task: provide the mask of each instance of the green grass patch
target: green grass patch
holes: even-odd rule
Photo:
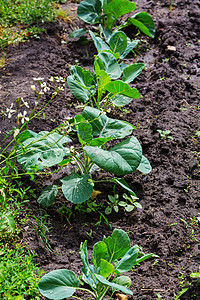
[[[53,20],[55,16],[54,11],[52,7],[52,0],[0,0],[0,22],[4,27],[7,26],[15,24],[22,24],[29,25],[34,24],[38,22],[42,23],[51,21]]]
[[[45,31],[40,27],[46,22],[52,22],[55,18],[55,11],[53,5],[55,1],[49,0],[0,0],[0,48],[4,49],[3,48],[10,44],[18,43],[23,42],[33,36],[38,37],[40,32]]]
[[[34,262],[34,253],[29,252],[25,255],[24,247],[17,243],[14,249],[9,249],[7,245],[0,244],[0,299],[5,300],[18,300],[25,299],[36,300],[40,299],[37,287],[39,280],[41,276],[41,272]]]

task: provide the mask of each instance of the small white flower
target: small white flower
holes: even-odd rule
[[[46,86],[46,82],[42,82],[44,83],[41,83],[41,88],[47,87]]]
[[[54,82],[54,78],[51,76],[49,80],[50,82]]]
[[[19,129],[15,129],[14,132],[14,138],[16,138],[20,131]]]
[[[64,91],[64,88],[62,87],[58,87],[59,92],[60,91]]]
[[[46,87],[42,90],[46,93],[51,89],[48,87]]]
[[[29,106],[28,102],[24,101],[24,99],[22,97],[21,100],[26,107],[29,108]]]
[[[20,113],[18,114],[18,118],[21,119],[21,123],[24,124],[25,121],[29,121],[29,117],[26,117],[27,112],[25,110],[22,115],[22,113]]]
[[[31,89],[35,92],[36,92],[36,88],[35,85],[31,85]]]
[[[17,111],[12,109],[13,105],[13,102],[10,107],[11,108],[7,108],[6,111],[7,114],[8,112],[8,118],[10,119],[12,115],[12,113],[16,112]]]
[[[45,79],[40,77],[38,78],[33,78],[33,80],[37,81],[41,81]]]
[[[51,88],[47,87],[46,82],[43,82],[41,85],[41,89],[43,89],[44,93],[48,92],[50,89]]]
[[[64,78],[60,76],[60,77],[57,76],[53,78],[56,80],[54,81],[59,82],[65,82],[65,78]]]

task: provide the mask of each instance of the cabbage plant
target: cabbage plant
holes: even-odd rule
[[[123,29],[129,25],[133,24],[137,28],[150,37],[155,37],[155,27],[154,22],[152,18],[149,14],[145,12],[141,12],[133,15],[126,21],[122,21],[122,16],[135,10],[137,5],[133,2],[126,0],[83,0],[79,5],[77,10],[77,14],[80,19],[89,24],[101,24],[102,29],[112,31],[113,26],[118,22],[121,21],[121,23],[119,26],[115,26],[115,30]],[[73,38],[82,36],[86,31],[83,27],[71,33],[69,36]]]
[[[102,169],[115,175],[120,177],[114,177],[110,180],[102,180],[119,184],[133,195],[135,195],[122,176],[129,174],[137,170],[145,174],[151,172],[151,166],[148,160],[142,153],[142,148],[137,138],[131,136],[134,126],[126,122],[120,120],[109,118],[106,114],[99,110],[88,106],[86,106],[81,115],[76,115],[73,121],[73,126],[76,131],[81,147],[81,152],[79,153],[75,150],[71,151],[65,145],[72,141],[70,138],[55,132],[51,133],[45,132],[35,133],[27,129],[20,138],[20,145],[18,153],[18,161],[27,172],[36,172],[57,164],[61,166],[71,163],[76,166],[75,170],[70,175],[66,176],[61,180],[63,193],[67,200],[78,205],[88,200],[91,196],[95,182],[92,178],[92,174],[96,171]],[[46,187],[37,200],[43,207],[47,207],[51,205],[55,199],[59,188],[55,185],[51,185]],[[108,142],[115,139],[123,139],[123,141],[117,143],[114,147],[109,147]]]
[[[130,240],[126,232],[120,229],[114,229],[112,235],[108,237],[104,237],[102,241],[96,243],[93,248],[92,257],[92,264],[89,263],[89,260],[87,248],[87,241],[86,241],[80,245],[80,254],[82,263],[81,274],[78,279],[73,271],[65,269],[55,270],[43,276],[38,285],[40,293],[49,299],[63,299],[71,297],[77,299],[82,299],[76,296],[73,296],[77,289],[79,290],[92,295],[92,299],[103,300],[110,287],[112,290],[112,296],[115,291],[121,291],[126,294],[133,295],[132,291],[128,288],[131,286],[131,281],[128,276],[120,275],[123,273],[128,272],[135,266],[147,259],[153,256],[153,254],[145,254],[141,252],[139,246],[135,245],[131,247]],[[89,285],[89,289],[84,287],[83,284]]]
[[[136,88],[131,88],[129,84],[131,82],[139,75],[144,67],[144,63],[136,63],[131,65],[127,65],[123,63],[119,63],[120,55],[119,53],[114,53],[110,50],[105,50],[107,51],[100,52],[95,57],[94,64],[94,68],[93,72],[86,70],[79,66],[71,66],[71,75],[67,77],[67,82],[70,89],[73,95],[81,102],[85,104],[88,103],[93,107],[105,109],[112,105],[114,106],[121,107],[128,104],[134,99],[140,98],[140,94]],[[93,36],[98,49],[102,51],[99,40]]]

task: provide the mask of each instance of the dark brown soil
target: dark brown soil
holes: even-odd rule
[[[141,300],[157,300],[157,292],[166,300],[173,300],[183,287],[189,287],[188,292],[180,299],[200,299],[200,286],[190,276],[190,272],[198,272],[200,259],[199,224],[195,221],[200,212],[200,169],[199,165],[200,141],[196,133],[200,128],[200,12],[200,2],[196,0],[174,0],[174,10],[169,11],[170,0],[137,0],[137,11],[148,11],[153,17],[156,24],[157,32],[154,40],[141,36],[144,42],[136,61],[145,62],[146,68],[134,83],[144,98],[134,101],[126,108],[130,113],[115,111],[111,115],[129,122],[137,127],[134,133],[141,143],[145,154],[151,162],[153,170],[148,176],[143,176],[138,173],[126,176],[126,179],[139,198],[143,208],[132,213],[113,213],[107,217],[113,228],[121,228],[129,234],[132,244],[139,244],[145,253],[156,253],[160,258],[144,262],[131,272],[133,297],[128,299]],[[35,99],[30,86],[35,83],[32,77],[42,77],[46,80],[55,75],[68,76],[70,67],[77,59],[80,66],[91,68],[95,51],[91,42],[83,46],[76,41],[69,41],[68,35],[80,21],[74,19],[72,23],[59,22],[47,25],[47,31],[38,39],[34,39],[24,44],[10,47],[6,50],[8,63],[0,72],[0,107],[4,112],[17,97],[22,97],[33,106]],[[80,272],[81,262],[79,255],[79,246],[82,240],[88,239],[88,247],[90,252],[94,243],[102,239],[103,235],[110,235],[112,230],[103,220],[98,227],[94,225],[100,218],[99,213],[83,214],[72,209],[73,215],[57,213],[64,201],[61,194],[56,203],[46,211],[52,229],[48,236],[51,246],[59,255],[49,252],[41,243],[35,231],[30,230],[35,219],[31,218],[23,230],[22,239],[29,249],[36,251],[38,264],[45,272],[61,268],[72,269],[78,276]],[[29,128],[35,131],[51,130],[60,124],[65,117],[73,117],[80,109],[76,109],[77,103],[66,85],[65,92],[60,93],[45,111],[45,119],[39,118],[32,121]],[[103,192],[98,198],[99,203],[105,202],[108,194],[113,194],[112,186],[103,185],[95,187]],[[8,119],[1,116],[1,133],[10,130],[15,124],[14,118]],[[33,188],[48,184],[59,177],[40,178]],[[171,130],[173,140],[168,138],[162,139],[157,130]],[[40,213],[36,200],[32,199],[29,208],[39,217]],[[44,97],[40,107],[49,99]],[[129,57],[128,62],[133,62],[134,58]],[[116,190],[122,196],[123,190]],[[173,51],[167,46],[174,46]],[[127,31],[131,34],[131,28]],[[66,40],[65,44],[60,42]]]

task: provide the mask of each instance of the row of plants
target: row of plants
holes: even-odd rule
[[[134,200],[138,198],[121,176],[139,170],[144,173],[149,173],[151,169],[150,162],[142,155],[142,148],[139,142],[135,137],[131,136],[134,126],[126,122],[107,117],[106,111],[110,106],[122,107],[134,99],[141,97],[137,89],[129,87],[129,83],[137,77],[144,68],[144,64],[137,64],[129,66],[123,64],[122,59],[137,45],[138,41],[133,41],[130,46],[129,40],[122,31],[117,31],[107,39],[107,45],[100,37],[96,37],[92,31],[89,32],[99,52],[94,61],[94,72],[90,72],[78,66],[72,66],[71,74],[67,79],[69,87],[78,100],[86,104],[82,113],[77,115],[72,119],[66,122],[51,132],[42,132],[36,133],[28,129],[29,124],[33,118],[39,116],[62,88],[65,83],[63,78],[57,78],[51,79],[51,86],[46,84],[42,79],[38,79],[39,88],[36,92],[36,87],[32,86],[37,98],[35,106],[29,115],[24,108],[29,108],[27,103],[22,99],[18,99],[4,113],[5,117],[11,118],[14,113],[17,117],[17,126],[7,135],[15,137],[1,153],[1,162],[2,170],[1,174],[2,192],[5,204],[1,211],[1,219],[3,225],[1,229],[11,235],[15,233],[15,217],[12,212],[11,201],[7,201],[11,182],[18,180],[26,175],[30,175],[33,180],[36,174],[45,174],[52,166],[57,165],[62,168],[70,164],[75,167],[71,175],[65,177],[61,180],[63,193],[67,200],[77,205],[86,201],[91,197],[95,182],[91,176],[95,171],[103,169],[118,176],[103,181],[119,184],[130,193]],[[130,240],[125,232],[115,229],[111,237],[106,239],[94,246],[94,255],[96,261],[93,266],[89,266],[86,241],[81,246],[81,257],[85,267],[83,279],[75,279],[73,272],[65,270],[63,279],[67,282],[70,278],[74,278],[71,288],[66,285],[60,289],[67,288],[67,294],[62,294],[58,291],[58,296],[51,299],[57,299],[73,295],[69,290],[73,287],[73,292],[77,289],[79,284],[90,282],[93,298],[102,299],[111,285],[114,290],[121,290],[130,294],[132,292],[125,287],[130,285],[130,279],[118,275],[129,270],[136,264],[152,255],[146,256],[139,253],[139,246],[130,247]],[[39,197],[38,202],[42,207],[46,208],[53,204],[60,187],[54,185],[46,187]],[[44,108],[37,112],[37,105],[43,94],[47,92],[54,87],[53,96]],[[43,283],[45,276],[39,287],[40,292],[51,298],[52,288],[50,283],[49,296],[44,290],[47,283]],[[126,242],[123,249],[118,253],[118,248],[110,248],[113,243],[117,242],[119,248],[122,237]],[[76,134],[79,142],[78,151],[73,147],[67,146],[73,143],[72,139]],[[124,139],[112,148],[110,141]],[[26,172],[20,172],[17,167],[18,161]],[[101,250],[104,242],[104,255],[100,257]],[[120,258],[117,268],[112,263]],[[7,152],[13,144],[13,149],[7,156]],[[55,271],[58,280],[61,271]],[[122,44],[122,38],[124,43],[120,48],[117,44]],[[6,288],[2,297],[6,297]],[[129,261],[129,267],[124,268]],[[117,79],[123,76],[122,81]],[[111,239],[107,246],[106,241]],[[17,300],[21,296],[21,291]],[[103,159],[99,160],[100,155]]]
[[[19,145],[17,152],[17,160],[28,174],[33,175],[55,165],[61,168],[72,164],[74,170],[70,175],[63,177],[61,189],[66,199],[74,204],[80,204],[90,199],[96,182],[93,178],[93,173],[102,169],[117,176],[102,180],[104,182],[111,182],[119,185],[129,192],[134,199],[137,197],[123,177],[137,170],[147,175],[151,170],[151,166],[147,158],[143,155],[140,143],[132,134],[134,126],[126,122],[108,117],[106,111],[113,107],[121,107],[140,97],[138,90],[129,85],[142,71],[144,64],[138,64],[128,65],[123,63],[123,59],[136,47],[139,41],[130,41],[124,32],[120,30],[110,32],[116,20],[123,14],[133,10],[133,3],[129,2],[118,4],[114,1],[110,1],[110,13],[108,7],[103,7],[107,12],[106,18],[101,23],[104,39],[95,35],[92,31],[88,31],[98,51],[94,61],[93,73],[78,66],[72,66],[70,75],[67,79],[68,86],[75,97],[84,104],[83,112],[61,125],[52,132],[42,132],[36,133],[28,129],[17,135],[16,141]],[[135,266],[154,254],[144,255],[137,245],[131,247],[129,237],[123,230],[115,229],[110,237],[106,238],[94,245],[92,259],[94,265],[90,265],[87,250],[87,241],[81,243],[80,250],[81,259],[83,264],[82,275],[78,278],[71,270],[56,270],[45,275],[39,283],[39,289],[42,295],[50,299],[58,299],[72,297],[76,290],[90,293],[94,299],[103,299],[111,286],[112,290],[110,298],[117,289],[127,294],[133,294],[128,288],[131,284],[129,277],[120,275],[129,271]],[[52,185],[46,187],[38,199],[39,204],[45,208],[49,207],[54,202],[60,187]],[[110,21],[108,16],[112,15],[117,5],[123,6],[129,4],[129,11],[124,11],[115,16],[115,21]],[[73,138],[74,133],[79,142],[78,150],[74,148]],[[111,142],[115,140],[122,140],[113,147]],[[88,2],[82,1],[78,9],[78,16],[81,4],[88,6]],[[90,1],[89,5],[94,4],[93,8],[101,4]],[[85,283],[90,286],[89,290],[84,287]],[[143,18],[143,27],[148,28]],[[146,17],[152,20],[150,16],[145,13]],[[73,148],[69,147],[72,142]],[[44,83],[39,82],[40,86]]]
[[[151,173],[151,166],[149,160],[143,155],[141,143],[132,134],[135,127],[130,123],[109,117],[108,113],[113,107],[120,108],[141,97],[139,91],[132,86],[132,81],[143,71],[145,64],[139,63],[128,65],[123,61],[137,46],[140,40],[131,40],[122,30],[131,24],[150,37],[155,37],[155,28],[152,18],[146,13],[138,13],[124,22],[122,16],[133,11],[136,7],[135,3],[124,0],[101,1],[87,0],[81,2],[78,7],[77,14],[85,22],[93,25],[98,24],[90,34],[98,53],[94,58],[93,72],[86,70],[79,66],[72,66],[70,75],[66,80],[72,93],[84,106],[82,113],[61,124],[51,132],[43,131],[36,133],[29,129],[29,124],[33,118],[39,117],[50,103],[65,86],[65,78],[58,77],[52,78],[46,84],[42,78],[37,79],[39,90],[34,84],[32,88],[36,96],[35,106],[32,111],[28,114],[24,107],[29,109],[28,104],[20,98],[4,112],[4,116],[10,118],[15,114],[17,121],[16,127],[8,133],[8,137],[13,136],[12,141],[1,151],[1,202],[5,205],[1,206],[0,219],[2,226],[0,230],[5,239],[14,234],[16,225],[13,213],[15,207],[11,205],[13,198],[9,196],[24,191],[18,189],[13,193],[13,182],[18,181],[24,176],[29,176],[33,181],[36,175],[41,176],[55,172],[67,167],[74,171],[60,180],[61,184],[47,186],[37,198],[39,205],[46,209],[54,203],[59,190],[62,190],[64,196],[67,200],[75,205],[80,205],[91,199],[96,183],[105,182],[117,184],[128,192],[130,196],[125,195],[122,206],[131,211],[133,206],[125,202],[132,200],[132,204],[138,198],[123,177],[137,170],[145,174]],[[88,293],[95,299],[103,299],[107,293],[112,298],[114,293],[119,290],[126,294],[132,295],[130,277],[121,275],[130,271],[140,263],[155,255],[151,254],[145,255],[137,245],[131,247],[129,237],[123,230],[114,229],[112,235],[95,244],[93,248],[91,265],[87,249],[87,241],[80,243],[80,254],[83,266],[81,269],[82,273],[78,279],[73,271],[64,269],[53,271],[43,276],[39,283],[39,291],[49,299],[80,298],[73,294],[77,291],[84,293]],[[43,108],[38,111],[38,103],[49,90],[53,90],[51,98]],[[99,181],[94,180],[94,173],[102,170],[109,172],[109,177]],[[26,285],[24,290],[12,291],[12,296],[22,300],[27,291]],[[87,32],[84,27],[72,33],[70,37],[75,38],[80,37]],[[118,205],[116,194],[109,198],[114,211]],[[0,269],[0,280],[4,281],[5,264]],[[7,295],[5,290],[0,292],[6,300]],[[18,162],[24,170],[23,173],[17,166]],[[200,273],[193,273],[192,277],[198,277]],[[35,286],[32,290],[37,299]],[[56,166],[56,171],[52,171],[52,166]],[[113,27],[116,22],[121,25]],[[2,248],[3,254],[6,250]],[[87,290],[84,285],[89,286]]]

